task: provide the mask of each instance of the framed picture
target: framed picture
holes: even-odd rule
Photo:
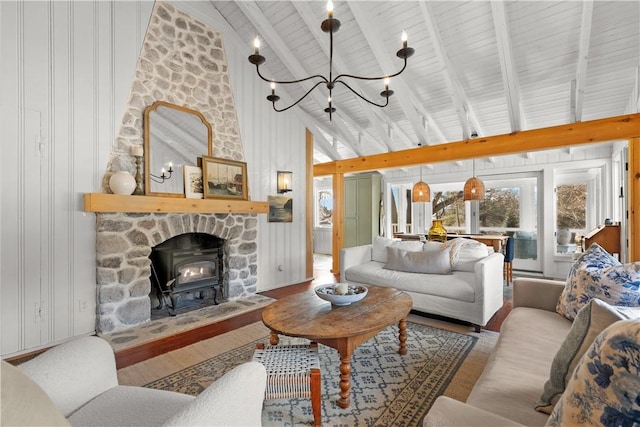
[[[199,167],[185,165],[183,166],[184,174],[184,178],[185,194],[186,198],[197,198],[201,199],[204,197],[203,192],[203,178],[202,169]]]
[[[284,196],[268,196],[268,204],[269,208],[268,217],[268,222],[292,222],[292,198]]]
[[[248,200],[246,163],[232,160],[203,156],[202,160],[203,182],[204,198],[221,199],[229,199]]]

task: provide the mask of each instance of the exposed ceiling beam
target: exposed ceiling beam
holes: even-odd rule
[[[358,97],[355,97],[366,116],[378,135],[379,140],[372,137],[366,129],[362,129],[354,122],[348,123],[353,127],[363,134],[369,140],[380,146],[387,151],[392,151],[391,144],[388,135],[384,130],[377,116],[372,112],[373,107]],[[292,4],[303,20],[325,54],[329,59],[330,54],[327,43],[327,34],[322,31],[318,21],[308,3],[299,1],[293,1]],[[334,71],[336,75],[346,72],[347,68],[339,53],[333,52],[333,57]],[[351,82],[350,86],[359,93],[363,93],[363,91],[357,82]]]
[[[398,68],[398,64],[391,60],[395,55],[391,56],[386,50],[380,46],[384,46],[383,41],[379,35],[379,28],[375,27],[373,19],[366,10],[366,4],[355,2],[349,2],[349,6],[355,18],[356,22],[362,31],[369,46],[381,69],[390,73]],[[421,123],[420,117],[417,112],[415,106],[410,101],[410,95],[412,92],[402,78],[402,76],[397,76],[392,83],[394,90],[398,92],[397,99],[405,115],[408,119],[417,136],[418,140],[416,143],[420,142],[424,144],[427,142],[427,134]]]
[[[411,138],[404,132],[402,128],[399,127],[395,121],[391,120],[386,122],[388,130],[390,136],[395,135],[400,139],[407,148],[412,148],[416,146],[415,142],[411,140]]]
[[[300,108],[298,114],[307,129],[313,133],[314,137],[314,147],[321,151],[330,158],[334,160],[342,158],[330,140],[327,139],[321,129],[328,134],[330,133],[310,115]]]
[[[593,9],[593,0],[586,0],[582,2],[583,7],[582,14],[577,67],[576,73],[575,98],[575,116],[571,116],[571,122],[577,122],[582,121],[583,108],[587,69],[591,36]]]
[[[257,30],[260,34],[261,38],[266,41],[280,59],[290,71],[296,80],[307,77],[309,74],[291,51],[286,45],[280,36],[266,18],[255,1],[241,1],[235,3],[238,7]],[[330,123],[340,135],[343,143],[348,146],[359,156],[363,155],[362,150],[357,146],[357,142],[347,127],[339,120],[334,120]],[[322,109],[326,104],[326,98],[322,97],[318,92],[314,90],[309,95]],[[300,83],[307,90],[311,89],[312,85],[309,81]],[[337,112],[333,114],[338,118],[344,116],[344,112]]]
[[[426,120],[429,127],[435,134],[437,138],[440,143],[446,142],[447,140],[438,124],[432,116],[426,109],[420,101],[416,98],[414,94],[411,94],[411,102],[415,105],[417,110],[420,115]],[[428,139],[428,129],[427,132],[427,139],[426,143],[429,144],[432,142]]]
[[[440,65],[455,108],[463,131],[462,139],[469,139],[472,132],[474,130],[480,135],[484,133],[480,129],[476,128],[479,124],[470,107],[468,100],[464,94],[462,87],[451,63],[446,53],[437,24],[434,19],[430,3],[422,1],[418,3],[421,12],[434,49],[435,56]],[[474,121],[474,129],[472,127],[470,121]]]
[[[314,165],[314,176],[350,173],[415,166],[424,163],[437,163],[491,156],[495,156],[562,148],[568,145],[582,145],[615,140],[640,138],[640,114],[627,115],[513,133],[461,141],[387,153]]]
[[[520,87],[518,75],[514,59],[505,7],[505,3],[500,1],[491,1],[491,6],[499,56],[505,94],[508,108],[512,133],[525,129],[524,115],[520,93]]]

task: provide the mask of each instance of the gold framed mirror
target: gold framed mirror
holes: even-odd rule
[[[197,157],[212,156],[213,152],[212,139],[212,127],[201,113],[195,110],[162,101],[157,101],[145,109],[143,121],[144,127],[144,185],[145,195],[172,197],[185,197],[184,178],[183,166],[197,166]]]

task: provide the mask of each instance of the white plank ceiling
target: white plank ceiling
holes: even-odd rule
[[[315,162],[320,162],[415,147],[419,144],[437,144],[467,139],[473,134],[488,136],[590,120],[638,112],[640,107],[640,1],[345,1],[335,0],[334,15],[343,24],[334,37],[333,72],[370,76],[392,74],[403,65],[394,53],[401,47],[400,34],[404,30],[408,33],[409,44],[416,52],[404,73],[392,79],[390,88],[395,91],[387,108],[371,107],[340,85],[333,92],[333,105],[337,110],[331,122],[326,113],[328,90],[322,84],[296,107],[312,118],[330,144],[316,144]],[[247,45],[247,56],[252,53],[252,40],[258,35],[263,43],[259,52],[267,58],[261,70],[265,76],[279,80],[299,79],[314,74],[329,75],[329,36],[320,30],[320,22],[326,18],[326,3],[319,1],[211,1],[209,5],[219,12]],[[382,103],[383,82],[349,81],[352,87],[375,102]],[[282,96],[279,107],[302,96],[313,84],[278,85],[277,93]],[[264,95],[270,94],[269,84],[264,82]]]

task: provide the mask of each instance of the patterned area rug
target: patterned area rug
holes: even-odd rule
[[[322,376],[322,426],[421,426],[423,418],[435,399],[442,394],[459,367],[476,343],[477,337],[439,329],[407,321],[407,342],[408,354],[404,356],[398,354],[398,326],[391,326],[357,348],[352,358],[351,405],[347,410],[339,408],[336,402],[339,391],[339,356],[337,351],[323,345],[319,346]],[[218,378],[238,364],[251,360],[256,342],[268,343],[268,335],[263,338],[242,346],[150,383],[146,387],[196,395]],[[263,419],[263,426],[287,426],[314,425],[309,399],[265,400]],[[306,341],[292,338],[281,337],[281,343],[298,343]]]

